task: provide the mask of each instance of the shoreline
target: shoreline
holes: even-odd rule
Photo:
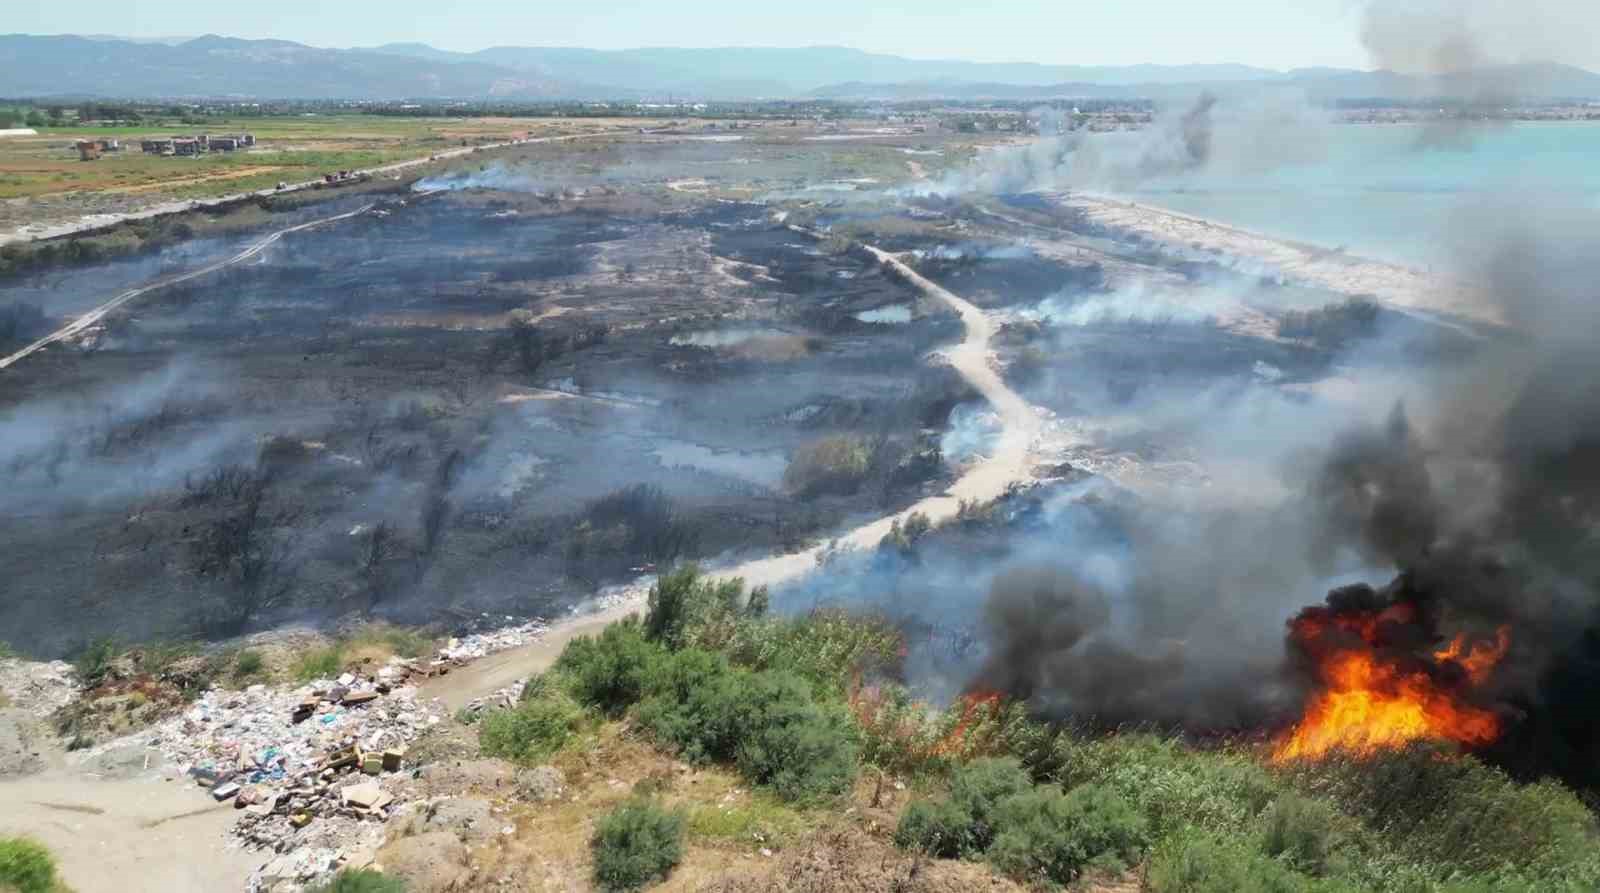
[[[1398,309],[1434,314],[1497,326],[1505,324],[1472,286],[1441,274],[1425,272],[1408,265],[1351,254],[1335,248],[1279,236],[1180,211],[1100,193],[1074,192],[1050,195],[1057,204],[1080,213],[1090,222],[1120,232],[1135,234],[1180,252],[1201,252],[1228,266],[1260,265],[1286,279],[1356,297],[1368,297]]]

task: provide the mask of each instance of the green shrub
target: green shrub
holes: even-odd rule
[[[972,851],[973,825],[971,817],[949,799],[939,800],[919,800],[911,802],[902,814],[894,835],[895,844],[904,849],[915,850],[937,858],[976,858],[983,850]]]
[[[1298,870],[1315,875],[1337,874],[1344,870],[1346,848],[1353,845],[1342,828],[1347,819],[1330,804],[1290,792],[1278,797],[1264,813],[1262,819],[1264,827],[1262,847],[1266,855],[1283,860]]]
[[[478,721],[479,742],[484,753],[524,764],[537,764],[559,749],[582,727],[583,711],[564,695],[522,701],[515,708],[490,711]]]
[[[755,673],[737,690],[736,719],[739,729],[736,763],[742,774],[756,784],[767,785],[785,800],[810,800],[843,792],[852,785],[857,767],[858,750],[855,725],[841,704],[814,702],[808,683],[794,674],[779,672]]]
[[[1554,782],[1519,784],[1500,771],[1475,760],[1432,746],[1422,745],[1365,759],[1339,759],[1293,767],[1288,776],[1303,790],[1334,803],[1380,836],[1384,847],[1406,861],[1435,865],[1440,878],[1455,874],[1479,875],[1497,871],[1516,873],[1534,880],[1600,887],[1600,835],[1593,815],[1573,794]]]
[[[854,779],[857,759],[856,729],[840,703],[816,700],[805,680],[789,673],[753,673],[731,667],[723,656],[688,648],[660,659],[652,668],[648,696],[633,713],[636,723],[656,740],[694,763],[733,762],[750,782],[769,787],[785,800],[807,800],[844,791]]]
[[[243,650],[236,655],[233,669],[234,675],[240,678],[248,678],[263,672],[265,665],[264,659],[260,651],[248,650]]]
[[[733,761],[742,726],[740,713],[741,691],[750,674],[732,669],[724,657],[696,649],[687,649],[673,654],[663,662],[652,682],[652,694],[635,709],[634,720],[659,743],[672,749],[685,759],[696,764]]]
[[[363,626],[351,634],[347,644],[358,647],[369,646],[388,650],[401,657],[414,658],[429,654],[434,650],[435,640],[419,632],[382,623],[372,623]]]
[[[627,891],[636,890],[667,877],[683,856],[684,818],[680,815],[667,812],[647,801],[634,800],[619,807],[601,819],[591,840],[596,885],[605,891]]]
[[[699,646],[724,651],[734,663],[757,670],[781,670],[797,673],[811,682],[818,694],[836,696],[844,693],[856,680],[864,676],[893,676],[899,667],[903,637],[899,630],[884,617],[853,614],[843,610],[823,609],[800,617],[753,619],[739,624],[718,642],[696,634],[692,637]]]
[[[335,643],[324,648],[317,648],[306,652],[296,659],[293,668],[293,675],[296,680],[302,682],[335,678],[339,676],[343,667],[344,653],[342,643]]]
[[[339,872],[327,883],[311,888],[307,893],[404,893],[406,886],[402,880],[371,869],[346,869]]]
[[[872,447],[864,438],[852,435],[834,435],[809,444],[796,451],[784,473],[784,483],[787,489],[800,496],[810,496],[825,493],[853,494],[865,478],[871,465]]]
[[[1052,785],[1012,796],[1000,803],[995,821],[998,832],[988,850],[988,857],[998,870],[1024,881],[1048,884],[1064,884],[1076,880],[1086,868],[1096,867],[1119,871],[1136,862],[1147,842],[1147,824],[1135,808],[1114,791],[1099,785],[1085,785],[1065,794]]]
[[[1032,780],[1015,759],[984,758],[958,768],[951,777],[948,797],[938,803],[913,804],[903,816],[896,833],[896,841],[901,847],[918,849],[939,857],[977,859],[988,850],[997,832],[996,817],[1001,803],[1012,797],[1032,790]]]
[[[1334,893],[1347,888],[1300,874],[1251,847],[1245,838],[1216,836],[1193,828],[1180,831],[1158,845],[1152,855],[1146,877],[1146,887],[1152,893]]]
[[[743,580],[738,578],[718,581],[703,579],[697,567],[690,565],[660,577],[648,594],[648,609],[644,622],[646,638],[675,650],[692,644],[689,637],[693,627],[717,627],[736,622],[740,618],[764,613],[767,602],[766,590],[759,590],[747,599]],[[701,638],[717,638],[702,630]]]
[[[74,671],[79,684],[85,688],[94,688],[100,685],[111,670],[119,649],[115,641],[107,636],[92,641],[83,648],[74,659]]]
[[[56,869],[53,857],[44,846],[25,838],[0,838],[0,889],[13,889],[20,893],[50,893],[56,886]]]
[[[140,671],[159,677],[163,675],[178,662],[199,654],[201,650],[196,642],[179,640],[153,643],[142,647],[138,653],[138,666]]]
[[[1251,830],[1263,810],[1284,790],[1284,786],[1247,754],[1229,751],[1194,751],[1179,740],[1141,734],[1120,734],[1061,748],[1056,754],[1061,760],[1057,773],[1065,787],[1098,782],[1115,790],[1149,820],[1152,834],[1158,838],[1189,824],[1210,831],[1237,833]]]
[[[1013,796],[1032,791],[1033,781],[1014,758],[983,758],[971,762],[954,773],[949,784],[949,800],[968,818],[970,826],[970,845],[964,848],[964,854],[975,857],[988,849],[995,837],[1001,804]]]
[[[573,695],[580,703],[597,708],[609,716],[619,716],[646,694],[650,681],[665,653],[662,647],[647,640],[637,620],[629,619],[609,626],[596,638],[583,637],[570,642],[556,662],[555,668],[566,680]]]

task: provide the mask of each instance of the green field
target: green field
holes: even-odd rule
[[[595,120],[487,118],[405,118],[351,115],[212,119],[204,125],[188,125],[176,120],[152,122],[135,127],[65,126],[38,128],[38,135],[0,139],[0,199],[50,196],[79,191],[169,199],[200,198],[271,187],[279,182],[301,182],[331,171],[362,168],[419,157],[450,148],[502,140],[524,134],[536,136],[621,126],[626,122]],[[200,133],[218,135],[245,131],[256,135],[258,145],[252,149],[181,158],[144,155],[139,151],[138,139]],[[73,142],[88,137],[117,137],[124,142],[124,150],[93,161],[80,161]]]

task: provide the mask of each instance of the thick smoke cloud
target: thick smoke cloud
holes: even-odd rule
[[[1581,0],[1531,0],[1517,4],[1485,0],[1376,0],[1365,7],[1361,30],[1362,41],[1375,67],[1425,77],[1419,82],[1420,98],[1442,97],[1465,106],[1460,114],[1429,123],[1418,132],[1417,148],[1466,149],[1478,131],[1494,126],[1472,111],[1512,103],[1523,97],[1546,97],[1562,93],[1559,76],[1543,63],[1562,63],[1586,66],[1600,65],[1600,6]]]
[[[1600,64],[1596,39],[1600,34],[1600,7],[1583,0],[1529,0],[1515,4],[1488,0],[1376,0],[1365,6],[1360,36],[1376,67],[1414,74],[1453,74],[1498,65],[1528,62],[1554,62],[1583,66]],[[1486,89],[1496,85],[1484,82]]]
[[[1325,142],[1316,137],[1332,124],[1326,112],[1308,105],[1303,94],[1295,90],[1265,89],[1223,100],[1209,94],[1159,113],[1150,125],[1139,130],[1098,133],[1079,131],[1039,139],[1022,146],[1002,147],[987,152],[971,167],[916,189],[936,194],[985,193],[1006,194],[1041,189],[1079,189],[1126,191],[1153,182],[1168,182],[1205,174],[1232,176],[1265,172],[1278,166],[1317,159]]]

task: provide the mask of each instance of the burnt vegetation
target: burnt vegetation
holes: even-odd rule
[[[0,468],[30,510],[0,522],[0,536],[25,556],[3,614],[8,628],[29,632],[42,655],[101,630],[131,637],[176,631],[228,636],[297,616],[332,617],[352,611],[420,621],[457,611],[540,612],[645,570],[732,551],[799,548],[855,512],[912,501],[947,472],[924,433],[970,394],[948,370],[928,369],[921,353],[960,328],[937,314],[890,326],[859,323],[857,310],[916,299],[859,258],[826,255],[737,205],[668,214],[636,209],[464,194],[412,201],[326,230],[285,236],[261,261],[153,292],[78,343],[40,353],[4,377],[7,444]],[[827,442],[852,445],[811,479],[805,457]],[[15,339],[31,336],[51,309],[13,311]],[[683,345],[676,335],[755,329],[749,341],[709,334]],[[60,634],[66,612],[84,629]]]

